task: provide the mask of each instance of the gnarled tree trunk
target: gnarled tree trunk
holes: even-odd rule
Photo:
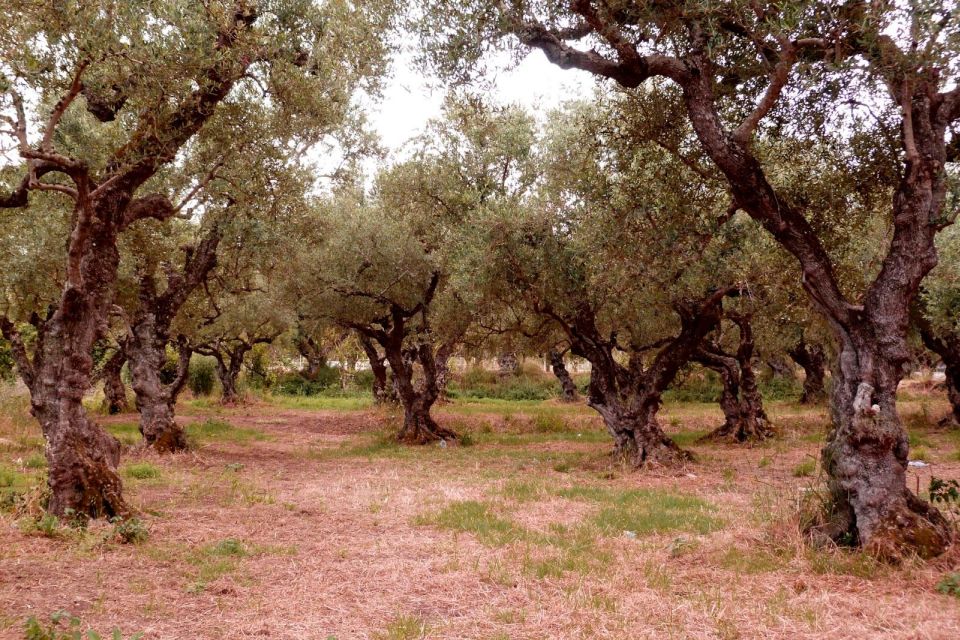
[[[594,312],[588,305],[581,305],[570,318],[547,311],[561,326],[567,334],[573,353],[588,360],[591,364],[588,405],[599,413],[614,441],[614,457],[636,468],[648,465],[673,465],[692,459],[692,455],[681,449],[664,433],[657,420],[663,393],[675,378],[680,368],[690,361],[704,337],[718,325],[723,298],[734,290],[723,287],[695,304],[676,304],[675,308],[681,319],[681,331],[676,337],[645,347],[629,348],[629,362],[624,366],[614,356],[614,350],[620,348],[615,337],[605,338],[598,329]],[[658,347],[658,351],[649,367],[644,367],[643,354]]]
[[[130,355],[130,369],[140,418],[139,429],[147,445],[162,453],[183,451],[188,445],[184,431],[175,421],[174,412],[176,400],[188,377],[191,351],[185,340],[181,339],[178,345],[178,367],[175,379],[168,385],[161,381],[160,372],[166,359],[166,337],[157,334],[155,326],[150,322],[141,321],[133,327],[133,337],[127,342]]]
[[[129,332],[124,344],[129,360],[130,371],[140,417],[139,429],[147,444],[160,452],[174,452],[186,449],[188,445],[184,431],[174,419],[176,401],[187,380],[192,352],[186,340],[181,336],[177,343],[179,361],[176,376],[166,385],[161,378],[161,371],[166,361],[166,347],[170,340],[170,327],[179,311],[194,290],[202,284],[216,265],[216,255],[221,237],[219,229],[214,225],[195,247],[187,248],[183,267],[179,273],[168,269],[166,291],[158,294],[153,273],[142,273],[139,278],[138,307],[130,321]]]
[[[394,388],[391,387],[389,382],[385,356],[379,354],[373,340],[363,334],[358,332],[359,340],[362,347],[368,358],[373,376],[373,381],[372,392],[374,400],[377,404],[382,404],[396,401],[398,396]]]
[[[923,315],[923,311],[919,310],[915,317],[925,346],[940,357],[945,367],[945,385],[951,408],[950,413],[940,420],[939,425],[943,427],[960,428],[960,335],[953,333],[943,336],[936,333],[927,318]]]
[[[439,388],[437,382],[437,367],[432,345],[428,343],[423,343],[408,349],[386,348],[386,355],[394,375],[399,397],[404,409],[404,422],[397,439],[406,444],[424,444],[444,440],[456,441],[458,437],[455,432],[439,425],[429,413],[439,396]],[[419,381],[414,381],[415,363],[421,365],[423,375]],[[401,343],[397,342],[393,346],[400,347]]]
[[[735,355],[726,354],[717,343],[708,343],[701,346],[695,357],[698,362],[720,374],[724,386],[719,403],[725,415],[724,424],[705,436],[704,440],[723,440],[736,442],[761,441],[773,436],[775,432],[763,408],[762,397],[757,386],[753,365],[754,344],[749,316],[730,314],[731,319],[737,324],[740,333],[738,350]]]
[[[803,369],[805,374],[802,394],[800,398],[800,404],[815,404],[826,400],[827,396],[824,383],[825,377],[825,367],[826,357],[822,346],[818,344],[809,344],[802,340],[788,351],[788,355]]]
[[[101,373],[103,379],[104,401],[108,414],[113,415],[127,411],[128,405],[125,386],[121,377],[122,368],[127,359],[123,349],[117,349],[104,364]]]
[[[575,383],[565,365],[562,353],[555,350],[551,349],[548,354],[552,371],[560,383],[561,387],[561,393],[560,400],[563,402],[575,402],[579,400],[579,394]]]

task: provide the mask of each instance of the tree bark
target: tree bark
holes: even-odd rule
[[[225,405],[237,404],[240,400],[238,385],[238,380],[246,350],[246,349],[229,350],[225,357],[218,352],[215,356],[217,374],[222,388],[221,403]]]
[[[90,384],[92,368],[91,348],[106,331],[108,313],[113,302],[119,259],[117,236],[135,221],[150,217],[163,221],[175,214],[175,207],[161,194],[134,196],[199,131],[255,58],[220,55],[248,41],[240,35],[249,31],[257,16],[245,7],[238,7],[232,20],[227,20],[213,41],[214,50],[209,67],[202,70],[194,90],[172,102],[171,108],[141,116],[125,144],[115,149],[103,170],[95,176],[87,162],[56,151],[51,140],[62,115],[84,86],[80,78],[87,64],[79,66],[70,89],[58,102],[46,124],[47,132],[36,149],[29,146],[21,99],[14,93],[22,142],[20,152],[28,173],[14,194],[0,198],[0,208],[26,207],[29,191],[42,188],[40,177],[57,172],[65,178],[60,191],[75,202],[67,248],[64,284],[59,303],[46,320],[37,320],[39,339],[32,359],[28,357],[20,339],[18,368],[31,394],[31,411],[41,425],[46,442],[50,496],[48,510],[55,515],[92,516],[124,516],[130,511],[122,496],[122,484],[116,470],[120,449],[119,442],[90,420],[83,409],[82,398]],[[16,328],[4,318],[2,325],[4,333],[16,334]]]
[[[794,380],[796,377],[793,367],[781,357],[776,355],[766,359],[766,363],[772,372],[773,376],[790,380]]]
[[[439,425],[430,414],[430,410],[439,398],[439,388],[437,382],[437,368],[432,344],[423,343],[414,347],[405,349],[389,348],[385,350],[396,384],[399,397],[404,409],[404,423],[397,436],[399,441],[406,444],[427,444],[439,441],[455,441],[459,438],[455,432]],[[413,377],[416,363],[421,365],[423,375],[419,383],[414,383]],[[400,347],[402,342],[394,342],[391,346]]]
[[[695,303],[676,304],[675,308],[681,319],[681,331],[677,336],[648,347],[625,347],[617,343],[615,335],[607,339],[599,331],[593,309],[584,303],[569,317],[559,315],[548,308],[541,307],[541,312],[557,321],[566,333],[573,353],[588,360],[591,364],[588,405],[600,414],[614,442],[613,454],[615,458],[635,468],[652,465],[674,466],[692,459],[692,454],[681,449],[664,433],[657,420],[657,415],[662,403],[662,395],[683,365],[690,361],[704,337],[718,324],[723,298],[733,290],[725,287]],[[630,361],[624,366],[613,356],[616,349],[628,349]],[[642,362],[644,353],[660,346],[649,368]]]
[[[823,348],[818,344],[809,344],[802,340],[789,350],[788,355],[803,369],[805,374],[802,394],[799,400],[801,404],[817,404],[826,400],[827,396],[824,383],[825,377],[825,364],[826,358]]]
[[[698,362],[720,374],[723,388],[719,402],[725,417],[724,424],[705,436],[703,440],[730,441],[738,443],[762,441],[774,436],[775,432],[765,412],[761,395],[757,386],[754,368],[754,344],[749,316],[731,314],[731,319],[737,324],[740,334],[738,350],[735,355],[726,354],[717,343],[708,343],[701,346],[695,357]]]
[[[386,359],[385,356],[379,354],[376,347],[371,339],[358,331],[360,343],[368,358],[374,378],[373,383],[372,392],[374,400],[377,404],[383,404],[397,401],[397,396],[395,390],[389,388],[388,371],[385,363]]]
[[[950,413],[939,421],[939,426],[949,428],[960,428],[960,335],[953,333],[943,336],[935,333],[930,323],[921,314],[918,318],[918,324],[922,340],[927,348],[938,355],[944,363],[945,369],[945,385],[951,408]]]
[[[129,356],[131,377],[140,416],[139,429],[147,445],[162,453],[183,451],[188,445],[184,431],[175,421],[175,403],[187,380],[192,351],[182,335],[177,342],[179,360],[177,371],[172,381],[166,383],[160,378],[166,359],[166,349],[170,339],[170,328],[178,313],[189,297],[207,278],[216,265],[217,251],[221,237],[219,229],[215,226],[209,230],[195,247],[185,249],[184,263],[181,271],[167,270],[167,287],[163,293],[158,294],[153,273],[141,273],[139,279],[138,306],[129,323],[129,330],[124,345]]]
[[[575,383],[565,365],[562,353],[555,350],[551,349],[548,354],[552,371],[560,383],[561,387],[561,393],[560,400],[563,402],[577,402],[579,399],[579,394]]]
[[[123,349],[117,349],[104,364],[101,374],[105,383],[103,387],[106,408],[109,415],[126,412],[128,408],[126,389],[121,377],[122,368],[127,359]]]

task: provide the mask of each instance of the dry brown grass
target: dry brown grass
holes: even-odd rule
[[[607,442],[588,410],[545,405],[446,406],[439,419],[473,434],[474,447],[401,449],[378,435],[393,419],[375,411],[306,411],[251,404],[222,414],[235,427],[261,431],[267,438],[209,440],[190,454],[165,457],[131,449],[123,463],[150,464],[158,473],[125,480],[127,493],[149,528],[150,540],[138,546],[104,542],[107,524],[53,538],[23,532],[10,513],[0,515],[0,638],[21,638],[24,619],[65,608],[102,633],[115,626],[153,638],[478,638],[960,638],[960,599],[937,594],[934,587],[944,572],[957,570],[957,553],[935,563],[886,568],[857,553],[809,549],[798,534],[797,503],[818,477],[795,477],[794,468],[818,450],[818,435],[826,421],[822,410],[777,404],[770,409],[783,435],[774,443],[748,448],[694,444],[697,435],[717,425],[721,415],[713,406],[668,406],[663,423],[699,456],[697,462],[678,472],[630,473],[606,465]],[[934,463],[916,476],[924,488],[931,475],[960,479],[959,439],[913,420],[912,424]],[[15,469],[36,444],[32,426],[8,404],[0,423],[1,464]],[[933,395],[903,403],[907,417],[944,409]],[[637,536],[612,528],[622,522],[636,523]]]

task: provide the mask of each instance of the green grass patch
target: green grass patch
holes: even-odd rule
[[[117,438],[122,444],[130,446],[136,445],[142,441],[142,435],[140,434],[137,422],[121,422],[119,423],[110,423],[103,425],[106,430]]]
[[[799,478],[812,476],[816,470],[817,464],[816,459],[808,458],[803,460],[795,466],[792,472],[793,476]]]
[[[252,441],[260,441],[267,440],[268,436],[261,431],[255,429],[234,427],[226,421],[214,419],[209,419],[201,423],[197,422],[187,426],[185,430],[188,438],[193,445],[214,442],[230,442],[238,444],[246,444]]]
[[[374,634],[375,640],[420,640],[426,638],[430,630],[426,622],[421,618],[417,616],[400,615],[390,621],[383,632]]]
[[[524,529],[515,523],[496,514],[488,503],[471,500],[450,503],[437,513],[418,516],[413,523],[417,525],[430,525],[454,531],[474,534],[482,544],[496,547],[527,538],[528,534]]]
[[[761,549],[742,549],[734,547],[728,549],[719,555],[717,560],[720,567],[741,574],[751,575],[775,571],[784,567],[786,559],[776,554]]]
[[[321,410],[341,410],[352,411],[370,408],[374,404],[371,394],[365,393],[361,395],[337,396],[328,396],[316,395],[312,396],[290,395],[266,395],[263,399],[272,405],[288,409]]]
[[[542,484],[514,479],[515,480],[508,480],[496,494],[517,502],[530,502],[538,500],[545,495],[546,491]]]
[[[601,503],[602,507],[592,520],[607,535],[619,535],[628,531],[638,535],[677,532],[688,532],[704,534],[720,529],[724,522],[715,515],[716,507],[708,502],[694,496],[656,489],[640,489],[620,491],[600,487],[574,486],[556,491],[556,495],[569,499]]]
[[[121,474],[125,477],[141,480],[154,479],[160,477],[161,473],[160,469],[154,465],[148,462],[134,463],[124,465],[121,469]]]

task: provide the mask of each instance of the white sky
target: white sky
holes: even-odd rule
[[[443,87],[431,90],[429,79],[414,65],[412,52],[406,51],[397,55],[394,61],[392,76],[384,90],[382,99],[369,112],[370,120],[386,148],[395,154],[411,138],[422,132],[427,121],[438,116],[445,96]],[[594,82],[590,74],[577,70],[563,70],[548,62],[543,53],[535,49],[513,69],[504,68],[495,75],[492,102],[498,104],[518,104],[533,110],[548,110],[566,100],[590,96]]]

